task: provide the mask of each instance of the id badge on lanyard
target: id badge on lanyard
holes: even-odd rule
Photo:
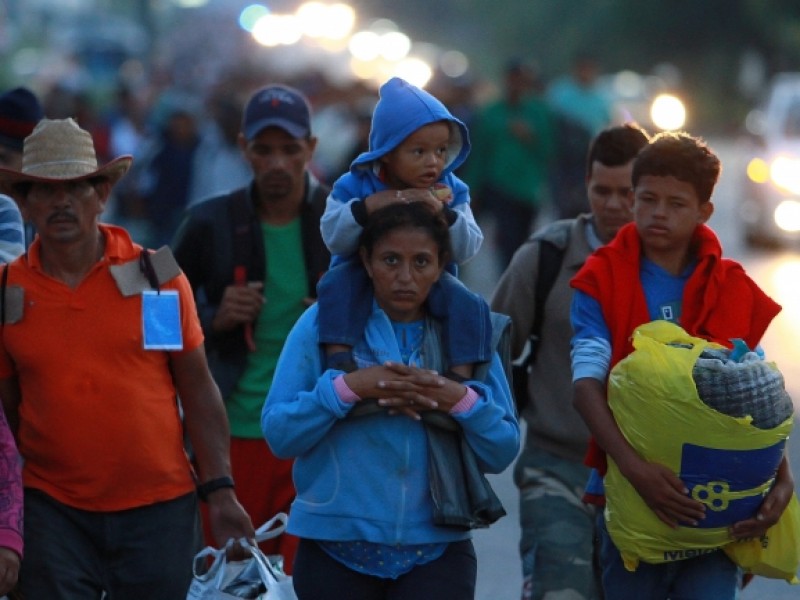
[[[177,290],[143,290],[142,295],[142,308],[143,342],[145,350],[183,350],[182,332],[180,322],[180,311],[179,296]]]

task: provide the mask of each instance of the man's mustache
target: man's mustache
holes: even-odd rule
[[[77,217],[74,213],[67,211],[59,211],[52,214],[47,218],[47,224],[51,223],[55,221],[66,221],[77,222]]]

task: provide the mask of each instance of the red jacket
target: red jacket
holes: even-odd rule
[[[698,261],[684,288],[680,324],[689,334],[731,347],[731,339],[742,338],[752,349],[758,344],[772,319],[780,312],[781,307],[761,290],[738,262],[723,258],[721,246],[714,232],[707,226],[699,225],[695,233],[695,254]],[[641,252],[640,239],[634,222],[622,227],[612,242],[594,252],[570,282],[571,286],[596,299],[600,304],[604,319],[610,331],[612,353],[611,368],[632,351],[631,337],[636,327],[651,320],[639,274]],[[604,475],[606,468],[605,454],[592,438],[585,460],[586,464],[596,468]]]

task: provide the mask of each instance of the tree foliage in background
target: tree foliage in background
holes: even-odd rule
[[[674,0],[668,2],[643,2],[639,0],[478,0],[403,0],[363,0],[361,10],[393,19],[416,38],[459,49],[467,54],[481,77],[496,79],[503,63],[510,57],[522,57],[537,61],[546,80],[565,71],[574,53],[587,51],[596,55],[606,72],[628,69],[647,74],[662,62],[676,65],[682,75],[682,87],[692,100],[694,113],[705,122],[719,126],[737,123],[757,98],[744,94],[739,85],[742,62],[746,54],[763,67],[764,81],[777,71],[800,70],[800,2],[793,0]]]

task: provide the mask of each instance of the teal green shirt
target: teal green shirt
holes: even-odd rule
[[[554,132],[550,110],[543,100],[536,98],[528,98],[512,108],[504,99],[490,104],[479,113],[471,129],[472,151],[466,163],[464,176],[474,195],[478,195],[486,184],[537,205],[541,202],[555,148]],[[510,132],[510,124],[517,119],[524,122],[532,134],[528,139],[521,139]],[[485,202],[490,203],[491,199],[486,197]]]
[[[261,428],[261,412],[267,394],[272,383],[277,361],[285,340],[295,322],[306,308],[304,298],[308,296],[304,255],[302,246],[300,218],[286,225],[276,226],[262,223],[262,231],[267,259],[266,280],[264,284],[265,301],[254,328],[255,352],[249,353],[245,370],[236,387],[226,402],[232,437],[263,439]]]

